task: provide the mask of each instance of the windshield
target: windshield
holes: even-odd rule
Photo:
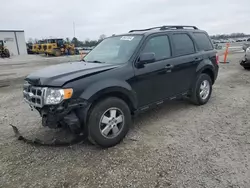
[[[138,45],[141,39],[142,39],[142,35],[129,36],[131,35],[127,36],[117,36],[105,39],[92,50],[89,54],[85,56],[84,60],[90,62],[115,63],[119,64],[120,63],[124,63],[128,61],[132,55],[135,49]]]

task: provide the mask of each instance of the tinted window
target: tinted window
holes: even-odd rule
[[[213,48],[213,47],[208,37],[205,33],[194,33],[194,38],[198,46],[199,50],[203,50],[207,51],[208,50],[212,50]]]
[[[151,52],[155,53],[155,56],[156,60],[160,60],[162,59],[169,58],[171,56],[171,52],[169,42],[168,36],[157,36],[148,40],[146,45],[143,50],[142,53],[147,53]]]
[[[187,55],[187,54],[191,54],[195,52],[195,50],[193,42],[190,37],[186,34],[181,33],[179,34],[173,34],[173,39],[174,49],[176,56]]]

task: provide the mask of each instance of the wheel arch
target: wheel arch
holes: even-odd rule
[[[206,68],[202,70],[201,73],[203,73],[209,75],[212,81],[212,84],[214,84],[215,80],[215,76],[213,71],[209,68]]]
[[[136,94],[128,83],[124,81],[118,80],[104,80],[93,84],[86,88],[80,96],[80,98],[87,100],[90,104],[93,104],[106,97],[117,97],[125,101],[128,105],[131,111],[134,111],[137,107],[138,102],[137,99]]]
[[[202,61],[198,66],[196,70],[197,74],[197,76],[203,73],[208,74],[210,77],[212,81],[212,84],[214,84],[215,80],[215,71],[214,73],[215,68],[211,60],[207,59],[206,59]]]
[[[91,102],[90,109],[95,106],[98,102],[106,98],[113,97],[119,98],[120,99],[124,101],[128,106],[132,114],[136,109],[136,107],[133,101],[133,99],[131,99],[131,97],[124,92],[120,90],[108,89],[107,89],[99,92],[93,96],[92,96],[90,100]]]

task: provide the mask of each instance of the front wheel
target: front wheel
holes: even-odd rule
[[[55,51],[54,49],[54,54],[56,57],[61,56],[61,52],[60,49],[56,49]]]
[[[75,55],[75,51],[72,49],[70,49],[69,52],[70,55]]]
[[[130,110],[127,104],[122,100],[118,98],[114,97],[110,97],[103,100],[96,104],[93,108],[90,113],[88,124],[88,134],[89,141],[102,147],[111,147],[119,143],[126,135],[129,129],[131,122],[131,115]]]
[[[250,70],[250,67],[244,67],[244,69],[249,70]]]
[[[207,103],[210,98],[212,91],[212,82],[211,77],[207,74],[200,74],[197,79],[196,82],[193,87],[191,93],[191,100],[194,104],[199,105],[203,105]]]

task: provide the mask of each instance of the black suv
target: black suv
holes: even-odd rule
[[[195,105],[203,105],[209,100],[212,90],[212,86],[217,78],[218,70],[218,58],[217,53],[207,33],[194,26],[164,26],[140,30],[133,30],[125,34],[112,36],[105,39],[99,44],[86,56],[81,61],[67,63],[51,66],[33,73],[26,77],[23,91],[25,100],[31,107],[36,109],[41,115],[43,125],[52,128],[65,127],[69,128],[72,132],[79,134],[85,133],[88,137],[90,141],[103,147],[110,147],[115,145],[121,141],[128,132],[131,121],[131,116],[147,109],[161,104],[167,100],[171,100],[181,97],[189,98]]]

